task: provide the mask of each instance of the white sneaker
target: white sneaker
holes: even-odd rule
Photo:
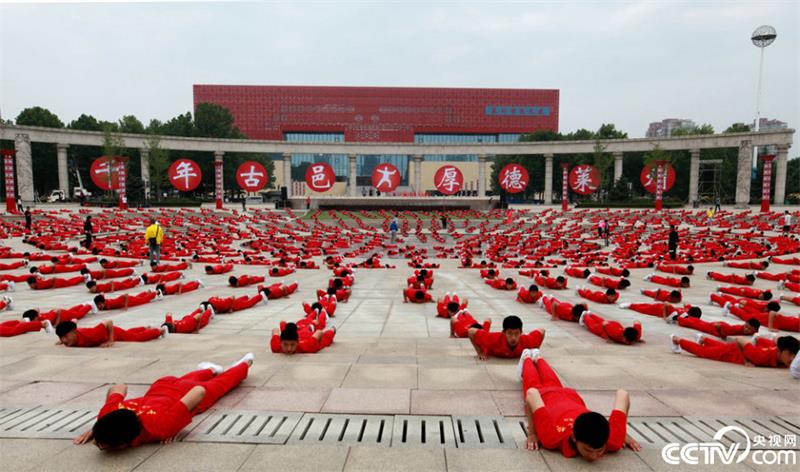
[[[624,303],[619,303],[619,308],[624,309],[629,309],[631,305],[631,303],[629,302],[622,302]]]
[[[98,313],[99,311],[97,306],[93,299],[89,303],[91,306],[91,312],[94,314]]]
[[[666,318],[666,322],[669,324],[676,324],[679,315],[678,312],[673,312]]]
[[[702,333],[697,333],[695,337],[695,342],[698,344],[703,344],[704,339],[707,337],[706,334]]]
[[[585,310],[580,316],[578,322],[580,326],[585,326],[584,320],[584,316],[585,316],[587,312]]]
[[[266,295],[262,292],[260,292],[261,297],[262,299],[262,303],[265,305],[267,305],[269,300]]]
[[[540,297],[539,300],[537,300],[536,304],[540,307],[544,307],[544,297]]]
[[[43,328],[46,333],[50,334],[54,333],[54,329],[51,322],[48,320],[43,320],[42,323]]]
[[[164,294],[162,290],[158,289],[156,291],[156,299],[160,300],[164,298]]]
[[[8,284],[8,291],[15,291],[15,282],[13,281],[9,281]]]
[[[522,372],[523,366],[525,359],[531,357],[531,349],[524,349],[521,353],[518,363],[517,370],[517,374],[518,378],[522,379]]]
[[[531,349],[529,354],[530,358],[534,361],[534,363],[541,357],[540,354],[540,349],[538,348],[534,348],[536,349]]]
[[[256,356],[252,353],[247,353],[239,360],[233,364],[232,363],[231,367],[235,367],[237,365],[241,363],[247,363],[250,367],[253,363]]]
[[[167,326],[161,326],[160,330],[161,332],[160,338],[166,338],[169,334],[169,332]]]
[[[213,371],[215,375],[218,375],[225,371],[222,366],[206,361],[205,361],[198,364],[197,369],[200,370],[204,370],[208,369]]]
[[[6,302],[7,306],[6,305],[6,310],[13,310],[14,308],[14,302],[12,297],[8,296],[4,296],[3,298]]]
[[[673,334],[670,336],[671,348],[672,352],[678,355],[681,351],[680,345],[675,343],[675,339],[677,338],[677,335]]]
[[[206,286],[203,282],[202,280],[198,279],[197,280],[197,281],[200,287],[202,288],[206,288]]]
[[[757,345],[757,341],[761,338],[761,335],[759,333],[755,333],[752,337],[751,342],[753,346]]]
[[[648,283],[655,274],[653,273],[650,274],[646,275],[643,279],[644,281],[648,281]]]
[[[644,294],[646,289],[641,288],[640,290],[640,294]]]
[[[780,281],[778,284],[778,289],[779,289],[783,290],[785,287],[785,281]]]
[[[731,302],[726,302],[723,307],[722,314],[723,317],[727,317],[729,314],[730,309],[731,305]]]

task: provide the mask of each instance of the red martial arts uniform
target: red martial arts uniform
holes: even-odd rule
[[[764,290],[748,287],[719,287],[718,291],[722,293],[743,297],[758,299],[762,296],[770,290]]]
[[[574,421],[580,415],[589,411],[581,397],[572,389],[563,387],[556,374],[544,359],[540,359],[535,363],[528,357],[523,363],[522,373],[523,395],[531,388],[537,389],[545,405],[533,412],[533,420],[537,436],[543,447],[552,450],[560,450],[565,457],[569,458],[577,456],[577,451],[570,443]],[[609,418],[610,434],[605,447],[606,452],[615,452],[623,447],[626,435],[626,428],[627,416],[623,411],[613,410]]]
[[[541,344],[543,340],[543,336],[542,332],[538,330],[534,330],[527,334],[522,334],[516,346],[512,349],[508,344],[504,332],[490,332],[487,330],[479,330],[475,333],[474,340],[475,344],[485,353],[495,357],[508,358],[519,357],[523,349],[531,349],[538,348]]]
[[[182,273],[178,271],[172,271],[174,272],[157,273],[141,274],[145,281],[145,284],[153,284],[164,283],[174,281],[183,277]]]
[[[622,324],[616,321],[607,321],[594,313],[583,314],[583,322],[587,329],[592,333],[604,339],[609,339],[620,344],[628,344],[623,335],[625,329]],[[642,330],[640,322],[634,322],[632,327],[637,331],[638,335],[635,341],[641,340]]]
[[[678,288],[682,287],[681,279],[672,277],[667,277],[656,275],[654,275],[647,280],[652,283]]]
[[[631,303],[628,308],[634,311],[647,315],[660,317],[664,316],[664,308],[666,305],[666,314],[667,316],[676,311],[681,312],[688,311],[688,308],[682,309],[683,308],[678,308],[668,303]]]
[[[117,297],[105,297],[105,305],[104,310],[109,310],[126,308],[126,296],[127,298],[127,308],[130,308],[148,303],[156,298],[156,291],[145,291],[138,294],[132,295],[121,295]]]
[[[723,338],[730,336],[734,336],[745,335],[744,330],[745,324],[733,325],[723,322],[708,322],[701,319],[689,316],[681,316],[677,318],[677,324],[682,327],[693,329],[698,331]]]
[[[548,313],[553,314],[553,304],[557,303],[555,311],[555,316],[560,319],[567,321],[572,321],[577,322],[578,318],[573,317],[572,311],[573,305],[567,302],[559,301],[552,297],[543,297],[542,301],[545,308]]]
[[[265,281],[265,277],[261,276],[246,275],[242,275],[235,278],[237,279],[235,287],[242,287],[258,283],[262,283]]]
[[[622,268],[608,267],[599,267],[594,270],[599,273],[605,275],[609,275],[617,277],[621,277],[625,276],[627,269]]]
[[[485,281],[486,284],[496,289],[501,290],[517,290],[517,285],[515,281],[514,281],[511,286],[508,286],[505,279],[490,279]]]
[[[177,321],[172,321],[171,317],[167,318],[165,322],[172,323],[175,328],[175,333],[184,334],[189,334],[197,332],[208,324],[211,316],[211,310],[203,310],[199,321],[195,318],[201,311],[199,308]]]
[[[96,283],[95,287],[95,293],[107,293],[122,290],[126,290],[140,285],[142,280],[138,277],[132,277],[132,278],[115,281],[114,280],[104,283]]]
[[[132,276],[134,274],[134,270],[130,268],[121,268],[119,269],[113,269],[95,270],[89,271],[89,276],[90,274],[92,280],[97,280],[117,278]]]
[[[113,325],[114,342],[144,342],[156,339],[161,336],[161,329],[153,328],[140,327],[125,329]],[[102,323],[90,328],[77,328],[77,342],[75,347],[95,347],[107,342],[109,339],[107,327]]]
[[[539,286],[543,286],[549,289],[557,290],[562,289],[567,289],[567,282],[566,278],[563,287],[559,287],[558,283],[556,278],[548,277],[538,275],[534,277],[535,283]]]
[[[692,275],[693,271],[688,268],[688,266],[684,266],[671,264],[660,264],[655,268],[659,271],[667,273],[683,275]]]
[[[736,342],[727,343],[708,338],[705,338],[701,344],[682,339],[679,343],[682,349],[693,354],[698,357],[713,360],[744,365],[746,360],[756,366],[765,367],[777,367],[777,349],[773,344],[770,348],[759,339],[759,345],[755,346],[749,343],[740,349]]]
[[[106,261],[100,264],[104,269],[110,269],[131,268],[139,265],[139,261],[122,261],[116,260],[114,261]]]
[[[279,282],[266,287],[259,285],[258,287],[258,291],[267,290],[269,299],[276,299],[284,297],[289,295],[293,293],[297,290],[298,286],[297,282],[287,285]]]
[[[68,279],[56,278],[43,279],[43,278],[36,277],[36,282],[30,285],[32,289],[36,290],[53,289],[69,287],[77,285],[85,282],[84,276],[80,275]]]
[[[604,288],[613,288],[616,290],[620,290],[620,284],[625,278],[617,279],[612,279],[607,277],[595,276],[597,275],[589,277],[588,282],[594,285]]]
[[[784,331],[800,332],[800,317],[794,316],[788,316],[776,313],[773,319],[773,328]],[[745,321],[754,318],[760,322],[764,326],[768,326],[769,318],[769,313],[752,311],[734,305],[729,308],[729,312],[734,315]]]
[[[0,337],[11,337],[31,332],[40,331],[42,328],[42,321],[38,320],[31,321],[23,320],[11,320],[0,323]]]
[[[563,270],[565,274],[571,277],[580,278],[586,278],[590,275],[585,271],[588,269],[576,267],[567,267]]]
[[[527,287],[521,287],[518,292],[517,301],[524,303],[536,303],[543,295],[542,291],[538,291],[531,293]]]
[[[161,272],[180,271],[188,269],[188,263],[184,262],[173,264],[163,264],[159,265],[152,269],[152,272]]]
[[[233,270],[233,264],[216,264],[218,265],[207,266],[205,269],[206,274],[212,275],[216,275],[223,274],[229,272]]]
[[[111,394],[98,415],[98,419],[118,409],[127,409],[135,412],[142,426],[142,432],[134,440],[131,446],[138,446],[145,443],[158,442],[173,437],[191,422],[192,416],[204,412],[247,377],[249,366],[245,363],[240,363],[215,377],[211,369],[194,371],[179,378],[173,377],[164,377],[156,381],[148,390],[143,397],[127,400],[120,394]],[[199,405],[191,411],[179,400],[197,385],[205,388],[205,395]]]
[[[432,297],[428,292],[423,289],[406,288],[403,292],[405,298],[408,302],[417,303],[426,303],[432,301]],[[421,299],[416,299],[416,293],[420,292],[424,294]]]
[[[753,281],[750,280],[743,276],[735,274],[725,274],[714,272],[710,272],[706,275],[711,279],[720,282],[737,284],[738,285],[752,285]]]
[[[579,297],[580,296],[594,302],[603,304],[607,304],[616,303],[619,297],[618,292],[610,301],[608,296],[605,292],[592,290],[586,288],[582,288],[578,290]]]
[[[92,310],[92,306],[89,304],[80,304],[69,308],[61,310],[60,315],[59,322],[68,321],[73,321],[81,319]],[[37,318],[40,320],[47,320],[55,324],[56,318],[59,316],[58,309],[53,309],[51,310],[39,313]]]
[[[441,301],[437,303],[437,316],[444,318],[450,318],[451,316],[447,308],[447,305],[452,302],[458,304],[459,307],[456,313],[461,310],[465,309],[467,307],[467,303],[461,303],[459,299],[458,295],[445,295]]]
[[[295,272],[295,270],[288,268],[282,268],[274,267],[269,271],[269,275],[272,277],[283,277],[291,274]]]
[[[7,264],[3,263],[0,263],[0,271],[11,270],[23,267],[26,265],[26,261],[18,261],[16,262]]]
[[[294,353],[316,353],[332,344],[335,336],[335,331],[331,330],[323,331],[321,340],[319,341],[312,335],[318,330],[323,330],[326,322],[326,317],[323,311],[319,317],[313,312],[297,322],[298,342]],[[270,344],[270,348],[273,353],[281,353],[281,342],[280,335],[276,335],[271,336]],[[285,322],[281,322],[280,328],[282,332],[285,328]]]
[[[458,314],[453,324],[453,332],[456,337],[460,338],[464,338],[468,337],[468,331],[474,324],[479,324],[469,312],[464,311]],[[482,324],[482,330],[488,331],[492,322],[486,322]]]
[[[219,297],[212,297],[208,299],[208,301],[217,313],[222,313],[238,311],[251,308],[264,300],[260,293],[253,296],[244,295],[239,297],[227,297],[223,298]]]
[[[189,281],[187,282],[180,282],[169,285],[164,285],[164,291],[163,295],[174,295],[180,293],[185,293],[193,291],[198,289],[200,285],[199,281]]]
[[[653,298],[658,301],[674,303],[679,303],[682,298],[682,294],[679,290],[680,298],[676,301],[670,301],[670,295],[671,291],[659,289],[653,290],[643,290],[642,294],[649,297]]]

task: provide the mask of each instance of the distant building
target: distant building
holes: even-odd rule
[[[672,118],[668,118],[658,122],[651,122],[646,133],[646,137],[666,137],[671,136],[673,131],[677,129],[693,129],[697,127],[693,120]]]
[[[788,123],[776,119],[760,118],[759,121],[759,131],[778,130],[788,129]],[[751,125],[751,130],[755,124],[755,119]]]

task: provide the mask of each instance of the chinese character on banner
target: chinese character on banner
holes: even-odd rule
[[[120,186],[120,171],[125,165],[124,161],[113,157],[105,156],[101,156],[93,162],[90,168],[90,176],[93,183],[99,188],[103,190],[119,190]]]
[[[16,153],[16,150],[10,149],[3,149],[2,151],[4,170],[6,201],[6,212],[13,214],[20,212],[16,205],[15,179],[14,170],[14,157]]]
[[[267,185],[269,178],[265,167],[260,163],[253,161],[247,161],[239,166],[236,172],[236,178],[237,182],[242,189],[248,192],[254,192],[262,189]]]
[[[458,192],[462,188],[464,181],[463,175],[457,167],[450,165],[445,165],[438,169],[434,176],[434,183],[439,192],[445,195],[452,195]]]
[[[576,193],[582,195],[587,195],[596,191],[601,186],[601,178],[598,170],[593,165],[578,165],[571,170],[569,176],[569,184],[571,189]]]
[[[196,189],[199,185],[202,179],[202,173],[198,164],[192,160],[186,159],[180,159],[172,164],[168,169],[168,176],[171,183],[178,191],[190,191]]]
[[[763,163],[762,188],[762,193],[761,212],[770,212],[771,181],[772,169],[772,164],[775,157],[774,155],[765,155],[761,156]]]
[[[119,184],[117,190],[120,198],[119,205],[120,209],[128,209],[126,184],[127,172],[126,164],[127,158],[123,156],[115,156],[112,161],[114,166],[118,168],[118,180]]]
[[[372,185],[377,190],[385,193],[394,191],[400,183],[401,179],[400,171],[394,165],[387,163],[382,163],[375,167],[372,173]]]
[[[333,188],[335,181],[335,174],[331,166],[326,163],[314,163],[308,167],[305,176],[306,183],[311,190],[315,192],[325,192]]]
[[[526,169],[521,165],[516,163],[512,163],[503,167],[503,168],[498,175],[500,187],[508,193],[518,193],[523,191],[527,186],[529,182],[529,175]]]
[[[640,175],[640,181],[644,189],[649,192],[655,194],[657,189],[656,185],[657,177],[657,165],[646,165],[643,169]],[[666,185],[662,184],[662,192],[665,192],[674,186],[676,179],[676,174],[674,168],[669,164],[663,164],[666,171]]]

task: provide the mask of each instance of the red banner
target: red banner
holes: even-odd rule
[[[500,187],[505,191],[509,193],[520,193],[526,188],[529,182],[529,175],[526,169],[521,165],[514,162],[503,167],[498,176]]]
[[[239,186],[244,190],[248,192],[255,192],[262,189],[267,185],[269,178],[265,167],[261,164],[255,161],[247,161],[239,166],[236,173],[236,179]]]
[[[183,191],[190,191],[196,189],[202,181],[202,171],[197,163],[189,159],[182,158],[172,164],[168,169],[168,175],[170,183],[178,190]]]
[[[120,161],[117,157],[102,156],[94,160],[90,168],[90,176],[93,183],[99,188],[103,190],[119,190],[120,186],[120,168],[124,166],[124,161]]]
[[[655,194],[657,189],[656,187],[657,177],[657,166],[647,165],[642,170],[640,177],[640,181],[644,189],[649,192]],[[669,164],[665,163],[666,175],[666,181],[665,185],[662,185],[662,191],[666,192],[674,186],[676,179],[676,174],[673,167]]]
[[[762,158],[763,162],[762,191],[761,212],[770,212],[770,207],[771,181],[772,167],[772,163],[775,157],[774,155],[763,155]]]
[[[601,178],[598,170],[593,165],[578,165],[571,170],[569,177],[569,184],[571,189],[576,193],[583,195],[587,195],[596,191],[601,186]]]
[[[215,205],[216,209],[222,209],[223,207],[224,190],[223,179],[223,166],[224,164],[222,160],[214,160],[215,174]]]
[[[311,190],[315,192],[325,192],[333,188],[335,181],[335,173],[331,166],[326,163],[314,163],[308,167],[305,176],[306,183]]]
[[[463,175],[457,167],[450,165],[444,165],[438,169],[434,176],[434,182],[438,191],[444,195],[452,195],[458,192],[462,188],[464,181]]]
[[[127,172],[126,162],[127,158],[123,156],[115,156],[113,161],[115,166],[118,166],[118,183],[119,205],[120,209],[127,209],[128,207],[126,188]]]
[[[16,153],[16,150],[4,149],[2,151],[4,167],[5,186],[6,198],[6,212],[14,214],[18,213],[18,210],[16,206],[16,199],[14,167],[14,157]]]
[[[372,186],[379,191],[385,193],[394,191],[400,185],[401,177],[400,172],[397,167],[389,163],[382,163],[375,167],[371,176]]]
[[[569,164],[564,163],[566,164],[562,164],[562,211],[567,211],[568,207],[568,172]]]

